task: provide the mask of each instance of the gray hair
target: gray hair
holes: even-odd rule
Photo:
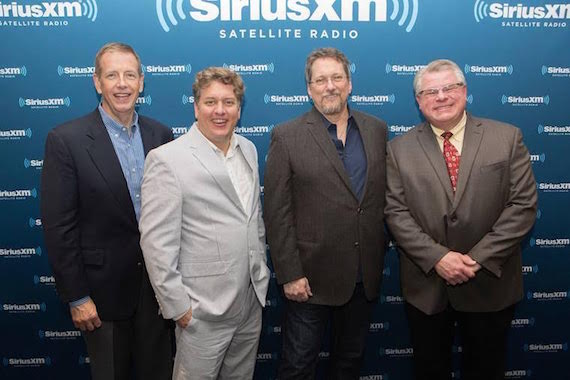
[[[426,73],[430,73],[446,71],[453,71],[458,81],[466,85],[466,80],[464,74],[456,63],[450,60],[444,59],[439,59],[431,62],[426,66],[418,71],[415,76],[413,82],[413,86],[415,94],[422,90],[420,88],[423,77]]]
[[[326,48],[319,48],[312,51],[309,55],[306,60],[305,70],[305,74],[306,84],[310,83],[312,75],[312,66],[314,62],[318,59],[323,58],[331,58],[337,61],[342,64],[345,73],[348,80],[350,80],[349,62],[346,56],[339,49],[333,48],[328,47]]]
[[[100,62],[103,55],[108,52],[117,51],[125,53],[129,53],[133,55],[136,59],[138,68],[138,74],[142,76],[142,71],[141,62],[140,58],[134,49],[129,45],[124,43],[118,42],[110,42],[101,47],[97,53],[95,59],[95,75],[100,77],[101,73],[101,66]]]

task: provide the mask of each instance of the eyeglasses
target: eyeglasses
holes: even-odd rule
[[[330,77],[320,77],[308,83],[318,86],[319,88],[328,84],[329,80],[334,84],[340,84],[344,82],[346,78],[344,75],[334,75]]]
[[[451,84],[447,85],[440,88],[432,88],[423,90],[418,92],[417,95],[421,97],[432,98],[438,95],[440,91],[444,94],[447,94],[452,92],[464,86],[465,84],[461,82]]]

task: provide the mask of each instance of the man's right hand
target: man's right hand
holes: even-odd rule
[[[96,307],[92,299],[90,297],[89,300],[81,305],[70,307],[71,316],[75,327],[80,329],[82,331],[92,331],[97,328],[101,327],[101,321],[99,318]]]
[[[190,322],[192,318],[192,309],[190,308],[182,317],[175,321],[182,329],[184,329],[187,327]]]
[[[299,279],[288,282],[283,285],[284,293],[287,299],[298,302],[305,302],[313,295],[307,278],[304,277]]]
[[[454,251],[449,251],[446,255],[442,257],[435,267],[436,272],[450,285],[456,285],[464,283],[475,277],[477,270],[477,263],[468,256]]]

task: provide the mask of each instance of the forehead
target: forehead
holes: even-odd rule
[[[421,80],[421,88],[431,88],[436,87],[443,86],[457,82],[457,77],[454,71],[450,69],[436,72],[429,72],[424,74]]]
[[[115,68],[118,66],[125,66],[131,69],[138,70],[138,62],[136,58],[132,53],[120,51],[112,50],[104,53],[101,57],[100,61],[100,65],[103,70],[108,69]]]
[[[234,88],[232,84],[225,84],[219,81],[214,81],[201,88],[201,98],[236,98],[234,91]]]
[[[312,73],[313,76],[317,76],[329,74],[344,73],[344,68],[342,63],[333,58],[328,57],[319,58],[314,61],[311,67]]]

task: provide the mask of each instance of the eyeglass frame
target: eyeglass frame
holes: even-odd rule
[[[327,77],[320,77],[315,80],[309,82],[309,84],[313,84],[318,87],[322,87],[328,84],[330,80],[333,84],[333,85],[337,85],[343,83],[347,78],[347,76],[342,74],[334,74],[334,75]]]
[[[419,91],[416,95],[419,97],[432,97],[437,96],[440,92],[440,91],[445,94],[452,92],[456,90],[465,86],[465,83],[461,82],[455,82],[457,83],[448,84],[448,85],[437,88],[430,88],[423,90]]]

